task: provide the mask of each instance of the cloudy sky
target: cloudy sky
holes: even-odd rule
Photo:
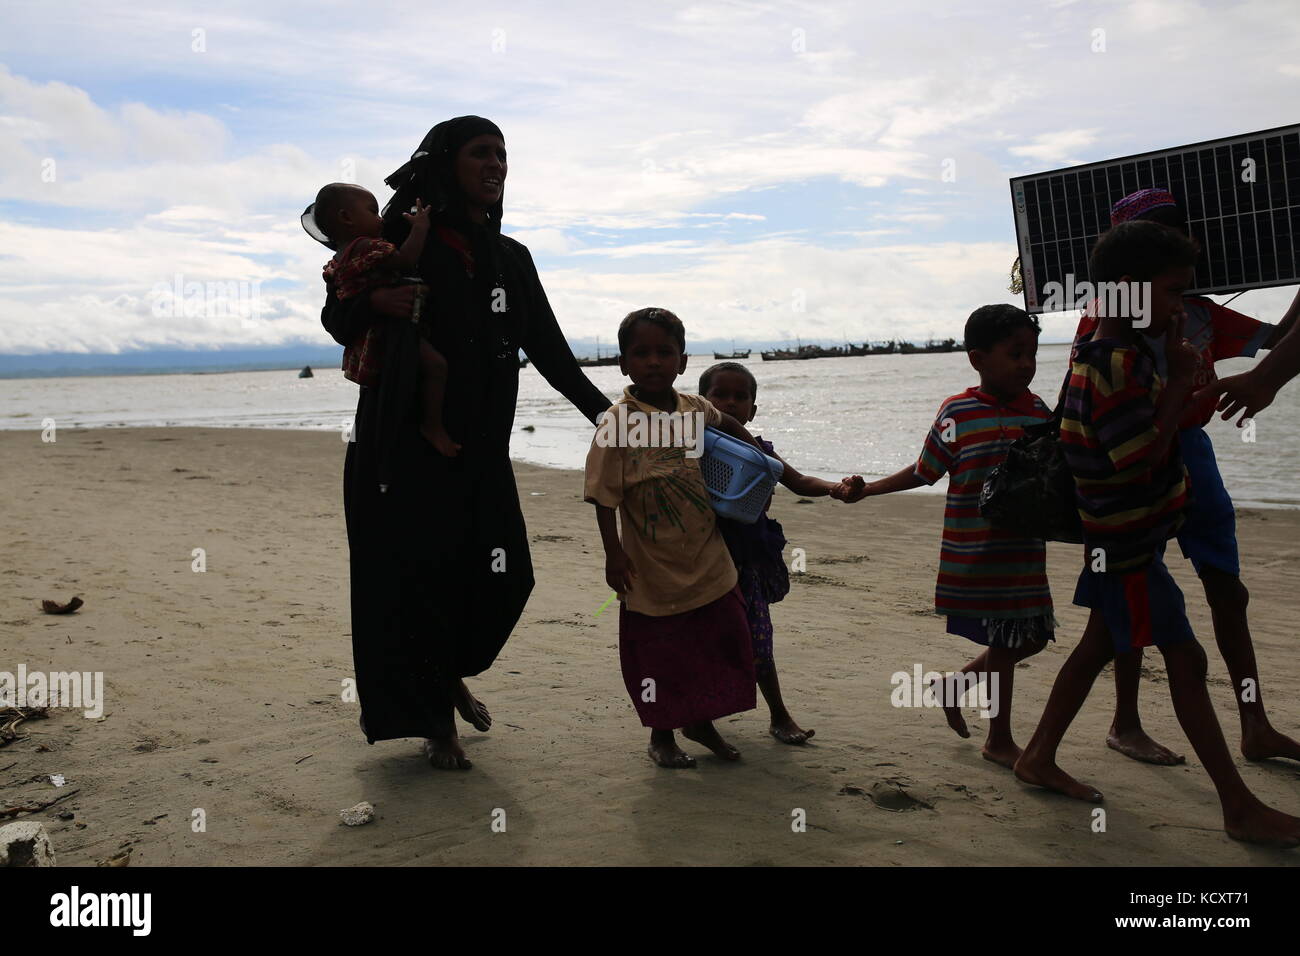
[[[1293,0],[1118,0],[851,2],[383,2],[79,3],[7,0],[0,44],[0,354],[329,343],[319,324],[325,250],[304,235],[296,217],[326,181],[352,179],[386,200],[383,178],[407,159],[429,127],[450,116],[478,112],[502,126],[510,153],[505,230],[529,246],[568,338],[610,342],[621,315],[651,303],[676,310],[698,339],[827,341],[956,334],[974,305],[1018,299],[1005,290],[1016,244],[1006,181],[1010,176],[1293,123],[1300,100],[1300,20]],[[158,316],[157,289],[181,282],[242,282],[258,294],[256,320],[228,313]],[[1233,306],[1266,319],[1280,315],[1292,290],[1247,292]],[[1045,339],[1067,337],[1071,319],[1048,317]]]

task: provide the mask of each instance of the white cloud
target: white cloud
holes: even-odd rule
[[[1300,25],[1291,0],[1251,0],[1225,13],[1202,4],[1053,1],[1032,9],[1012,0],[940,5],[933,10],[852,3],[649,3],[630,5],[614,18],[593,0],[558,8],[453,6],[426,17],[399,1],[332,7],[313,17],[246,0],[211,8],[141,3],[106,14],[93,3],[10,4],[8,28],[33,42],[8,45],[0,79],[0,350],[110,349],[150,343],[221,344],[325,338],[319,327],[320,267],[328,253],[301,233],[296,217],[323,183],[351,176],[385,202],[383,177],[404,161],[434,121],[472,111],[499,121],[511,152],[506,227],[537,253],[548,292],[570,336],[607,335],[610,319],[651,300],[674,305],[711,337],[781,334],[804,327],[859,337],[877,324],[918,337],[948,329],[982,301],[1002,301],[1013,241],[1005,180],[1023,172],[1293,122]],[[267,320],[251,328],[200,316],[159,323],[148,304],[150,289],[178,274],[197,282],[261,282]],[[787,314],[792,287],[810,293],[806,316]],[[1107,29],[1107,53],[1091,53],[1091,30]],[[955,159],[956,183],[938,178],[945,159]],[[193,29],[205,29],[206,53],[192,50]]]
[[[1074,154],[1089,147],[1097,141],[1101,131],[1097,129],[1076,129],[1037,134],[1028,144],[1007,147],[1012,155],[1033,159],[1045,165],[1054,165],[1061,166],[1082,163],[1083,159],[1069,158]]]

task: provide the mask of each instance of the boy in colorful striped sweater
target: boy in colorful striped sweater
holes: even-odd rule
[[[1218,790],[1226,833],[1243,841],[1286,847],[1300,846],[1300,819],[1267,807],[1246,787],[1233,763],[1206,689],[1206,656],[1187,622],[1182,595],[1162,561],[1166,542],[1179,529],[1189,486],[1176,439],[1179,422],[1191,396],[1198,355],[1184,336],[1183,293],[1190,284],[1199,250],[1190,238],[1152,222],[1134,221],[1117,224],[1097,241],[1090,262],[1091,280],[1128,294],[1102,295],[1096,333],[1075,349],[1064,402],[1061,442],[1076,483],[1076,498],[1084,531],[1085,563],[1073,598],[1091,612],[1082,640],[1061,668],[1038,727],[1014,768],[1019,779],[1085,801],[1102,802],[1101,792],[1070,777],[1055,764],[1058,746],[1106,662],[1137,647],[1156,645],[1164,658],[1177,719]],[[1157,339],[1166,332],[1167,381],[1161,379],[1146,338]],[[1146,294],[1134,296],[1139,283]]]
[[[1053,637],[1055,622],[1045,566],[1044,541],[1022,538],[994,527],[979,513],[978,498],[989,471],[1004,459],[1007,447],[1029,426],[1051,419],[1052,413],[1029,388],[1036,370],[1039,325],[1035,318],[1008,303],[976,308],[966,323],[964,335],[970,363],[980,376],[980,384],[943,401],[917,462],[884,479],[864,484],[859,476],[844,479],[847,502],[936,483],[947,472],[949,479],[935,598],[935,612],[947,616],[947,630],[985,648],[959,672],[987,682],[989,727],[982,754],[990,761],[1011,769],[1021,752],[1010,731],[1012,687],[1016,663],[1042,650]],[[970,736],[954,690],[966,682],[949,678],[944,686],[931,689],[941,700],[950,727],[963,739]]]
[[[1177,539],[1184,556],[1190,560],[1201,581],[1211,613],[1216,640],[1233,681],[1241,723],[1241,751],[1250,760],[1280,757],[1300,760],[1300,743],[1272,727],[1264,707],[1261,682],[1247,615],[1249,592],[1241,580],[1234,506],[1220,474],[1213,445],[1205,427],[1213,417],[1218,395],[1207,390],[1196,393],[1182,412],[1177,443],[1192,488]],[[1261,349],[1273,350],[1300,318],[1300,290],[1277,325],[1261,322],[1200,296],[1184,296],[1184,334],[1199,355],[1192,388],[1202,390],[1217,380],[1214,362],[1237,357],[1252,357]],[[1153,740],[1142,727],[1138,705],[1142,650],[1116,656],[1115,662],[1116,710],[1107,738],[1108,746],[1135,759],[1162,765],[1183,764],[1184,758]],[[1152,187],[1128,194],[1111,208],[1111,226],[1131,220],[1150,221],[1189,235],[1186,216],[1170,192]],[[1075,338],[1076,344],[1092,336],[1098,323],[1092,305],[1081,316]],[[1157,373],[1161,375],[1165,349],[1159,338],[1151,341]]]

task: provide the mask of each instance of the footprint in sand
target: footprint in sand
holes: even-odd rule
[[[870,793],[866,795],[877,807],[894,812],[905,812],[923,809],[934,810],[934,805],[911,795],[898,783],[891,780],[879,782],[873,785]]]

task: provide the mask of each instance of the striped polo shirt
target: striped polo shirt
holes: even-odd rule
[[[1030,618],[1052,613],[1052,603],[1045,567],[1045,548],[1043,540],[1022,538],[995,527],[979,514],[979,495],[989,471],[1003,460],[1008,445],[1022,434],[1024,427],[1051,419],[1052,413],[1038,396],[1028,391],[1006,403],[975,386],[943,402],[913,472],[928,485],[937,482],[945,473],[949,475],[939,569],[935,595],[935,609],[940,614],[978,618]]]
[[[1076,348],[1066,388],[1061,434],[1062,449],[1075,479],[1078,504],[1089,561],[1095,548],[1103,548],[1107,573],[1139,570],[1150,564],[1158,550],[1179,528],[1187,495],[1186,474],[1175,438],[1165,459],[1150,466],[1145,461],[1149,448],[1160,437],[1155,426],[1156,408],[1163,386],[1149,352],[1116,338],[1083,340]]]

